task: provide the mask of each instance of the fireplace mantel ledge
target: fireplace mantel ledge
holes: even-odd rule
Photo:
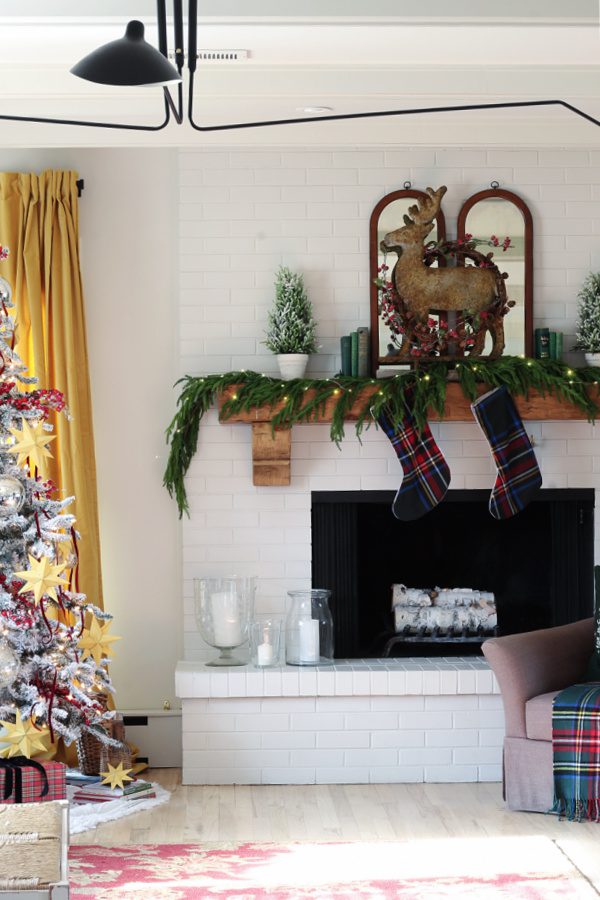
[[[181,661],[177,664],[175,678],[177,696],[182,699],[289,697],[467,695],[496,695],[500,693],[497,682],[486,660],[480,657],[372,659],[339,659],[332,665],[301,667],[284,665],[260,670],[250,665],[235,667],[216,668],[199,661]]]
[[[273,416],[283,408],[283,403],[273,406],[265,405],[239,411],[225,418],[220,417],[221,422],[228,424],[237,423],[252,425],[252,443],[253,485],[258,486],[285,486],[290,484],[291,472],[291,442],[292,428],[288,426],[279,426],[273,430],[271,423]],[[528,421],[547,421],[586,420],[586,414],[577,406],[550,393],[543,394],[532,388],[526,396],[514,396],[515,405],[522,419]],[[474,422],[469,400],[458,383],[450,381],[446,388],[446,401],[443,415],[439,416],[435,410],[430,409],[430,419],[434,421],[457,422]],[[380,387],[375,383],[363,389],[361,396],[348,411],[345,417],[346,421],[356,421],[364,405],[364,396],[375,393]],[[331,398],[308,424],[331,423],[336,398]],[[233,385],[224,390],[218,399],[220,411],[225,401],[235,395],[237,386]],[[478,386],[479,395],[485,393],[490,387],[482,384]],[[590,387],[590,391],[600,389]]]

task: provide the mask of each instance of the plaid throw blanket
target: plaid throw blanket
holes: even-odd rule
[[[573,685],[559,693],[554,700],[552,726],[553,739],[555,800],[552,811],[571,820],[580,821],[584,819],[596,822],[600,821],[600,683]]]

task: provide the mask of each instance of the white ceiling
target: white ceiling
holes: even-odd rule
[[[199,5],[200,16],[240,17],[359,16],[379,16],[431,19],[494,19],[498,18],[542,20],[554,17],[561,20],[574,19],[596,19],[598,14],[598,0],[570,0],[567,6],[564,0],[494,0],[483,0],[476,6],[472,0],[430,0],[425,4],[418,5],[412,0],[372,0],[368,4],[363,0],[251,0],[204,0]],[[117,16],[147,18],[154,16],[156,9],[156,0],[56,0],[50,3],[46,0],[2,0],[0,10],[1,16],[22,17],[78,17]]]
[[[471,0],[428,0],[425,12],[413,2],[333,0],[206,0],[198,31],[198,48],[249,50],[249,59],[243,62],[199,65],[196,120],[208,124],[297,116],[299,106],[329,106],[337,113],[511,100],[562,99],[600,118],[600,31],[598,25],[598,0],[508,0],[481,3],[475,12]],[[0,65],[0,113],[156,123],[163,117],[160,89],[117,89],[88,84],[69,74],[69,67],[90,50],[121,35],[128,18],[139,17],[147,24],[147,38],[155,44],[155,3],[149,0],[0,0],[0,22],[3,50]],[[150,134],[0,122],[0,146],[135,144],[193,146],[209,144],[357,144],[423,143],[466,144],[495,143],[600,145],[600,129],[558,107],[528,110],[468,112],[279,127],[203,135],[173,123],[162,132]]]

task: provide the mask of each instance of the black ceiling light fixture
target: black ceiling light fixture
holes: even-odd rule
[[[312,116],[210,125],[197,124],[193,114],[194,87],[197,59],[197,40],[198,6],[197,0],[188,0],[188,30],[187,53],[184,48],[184,34],[182,0],[173,0],[175,66],[169,62],[167,33],[166,0],[157,0],[158,49],[145,41],[143,24],[137,20],[129,21],[124,37],[105,44],[85,57],[71,69],[72,74],[98,84],[130,86],[162,86],[164,98],[164,118],[160,124],[150,125],[111,123],[42,117],[7,115],[0,114],[0,120],[69,125],[138,131],[158,131],[164,129],[172,118],[181,125],[186,117],[183,90],[183,72],[186,59],[188,73],[187,120],[193,129],[200,132],[214,132],[323,121],[338,121],[473,110],[560,106],[600,127],[600,120],[563,100],[541,100],[496,102],[321,115],[316,119]],[[177,85],[176,100],[171,94],[169,85]]]
[[[83,79],[100,84],[134,86],[138,85],[155,86],[165,85],[181,82],[181,76],[164,55],[144,40],[144,23],[134,20],[128,23],[124,37],[104,45],[89,54],[72,67],[71,73]]]

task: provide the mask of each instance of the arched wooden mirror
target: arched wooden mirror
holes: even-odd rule
[[[371,348],[372,374],[376,374],[379,367],[405,365],[407,364],[394,359],[398,346],[392,334],[379,313],[378,296],[378,288],[375,282],[379,274],[379,267],[385,263],[390,267],[388,274],[390,278],[397,258],[391,253],[386,259],[380,248],[381,242],[387,233],[402,226],[404,216],[416,200],[428,200],[428,195],[422,191],[407,188],[389,193],[380,200],[373,210],[370,220],[370,252]],[[435,218],[436,226],[429,236],[429,240],[436,241],[445,238],[445,219],[441,209]]]
[[[526,203],[513,192],[496,187],[473,194],[466,200],[459,213],[457,225],[457,238],[464,238],[466,233],[482,240],[496,235],[501,245],[495,250],[493,260],[501,271],[509,274],[506,283],[507,298],[516,304],[504,318],[505,341],[504,355],[520,355],[533,356],[533,225],[531,213]],[[506,251],[501,250],[504,237],[510,237],[511,243]],[[490,349],[486,346],[485,353]]]

